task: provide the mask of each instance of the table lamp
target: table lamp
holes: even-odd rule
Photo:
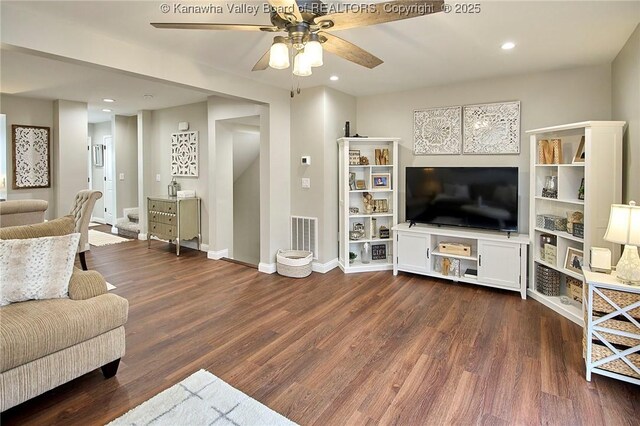
[[[637,246],[640,246],[640,206],[636,206],[635,201],[630,201],[629,205],[613,204],[611,208],[608,226],[605,234],[604,239],[608,241],[624,245],[624,251],[616,267],[617,276],[623,283],[636,285],[640,284],[640,258],[638,254]]]

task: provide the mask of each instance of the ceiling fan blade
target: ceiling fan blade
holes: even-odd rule
[[[370,53],[352,43],[349,42],[334,35],[324,32],[318,33],[326,40],[322,45],[325,50],[352,62],[370,69],[374,68],[383,63],[383,61]]]
[[[270,55],[270,49],[265,52],[265,53],[260,59],[254,66],[251,71],[259,71],[267,69],[269,65]]]
[[[226,24],[204,23],[150,23],[153,27],[161,29],[187,29],[210,30],[225,30],[248,31],[254,31],[275,32],[281,30],[274,26],[270,26],[246,24]]]
[[[268,0],[269,4],[273,7],[278,15],[283,19],[291,21],[288,17],[293,16],[297,22],[302,22],[303,19],[298,6],[296,0]]]
[[[325,30],[340,30],[373,25],[421,16],[442,11],[444,0],[431,1],[427,0],[400,0],[398,1],[390,1],[381,3],[371,4],[369,8],[349,10],[343,12],[333,13],[317,17],[313,20],[317,24],[328,21],[333,22],[333,26],[325,28]]]

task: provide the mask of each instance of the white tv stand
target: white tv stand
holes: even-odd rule
[[[407,222],[393,226],[394,235],[393,242],[393,271],[395,276],[401,271],[444,279],[520,292],[522,299],[526,299],[527,263],[527,249],[529,242],[528,235],[512,234],[478,230],[451,228],[417,224],[410,227]],[[437,246],[442,242],[455,242],[464,243],[471,246],[471,254],[467,256],[440,253]],[[444,257],[460,260],[460,276],[444,275],[435,268]],[[467,268],[477,270],[477,277],[464,277]]]

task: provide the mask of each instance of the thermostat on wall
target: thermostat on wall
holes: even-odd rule
[[[178,125],[178,130],[181,131],[185,131],[189,129],[189,123],[187,122],[179,122]]]

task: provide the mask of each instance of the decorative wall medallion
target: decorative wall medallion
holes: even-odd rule
[[[463,152],[467,154],[520,154],[520,101],[508,102],[465,106],[463,110],[464,135]]]
[[[414,155],[420,155],[445,154],[460,154],[461,150],[461,106],[454,107],[436,108],[418,111],[414,111]]]
[[[177,176],[198,177],[198,131],[189,131],[185,132],[173,133],[171,139],[171,172],[172,176]]]
[[[50,177],[50,128],[48,127],[17,125],[12,125],[13,180],[13,189],[43,188],[48,188],[51,186]]]

